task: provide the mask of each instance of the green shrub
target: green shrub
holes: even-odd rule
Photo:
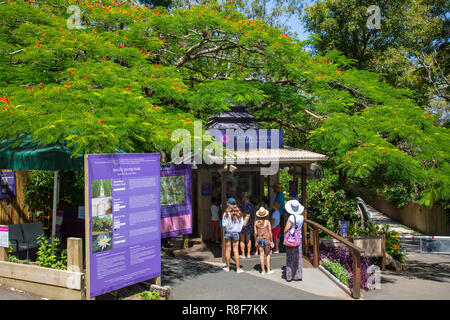
[[[160,293],[157,291],[144,291],[139,294],[139,295],[142,300],[160,300]]]
[[[8,252],[8,261],[10,262],[17,263],[19,259],[13,254],[13,249],[11,245],[9,245]]]
[[[57,238],[51,239],[47,239],[44,235],[40,235],[38,239],[39,248],[37,254],[37,262],[39,266],[51,268],[56,269],[67,270],[67,249],[61,249],[61,241]]]
[[[327,270],[341,282],[347,286],[348,288],[349,284],[350,275],[349,273],[341,264],[335,261],[322,261],[322,266]]]

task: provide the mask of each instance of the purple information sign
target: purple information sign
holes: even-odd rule
[[[185,234],[192,234],[192,195],[191,172],[191,165],[182,164],[184,165],[167,165],[161,166],[161,237],[163,238],[172,237]]]
[[[160,196],[160,154],[114,154],[88,155],[89,193],[89,268],[90,298],[95,296],[157,277],[161,275]]]
[[[0,199],[15,197],[16,195],[16,183],[15,172],[0,172]]]

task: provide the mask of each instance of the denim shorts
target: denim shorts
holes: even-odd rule
[[[225,231],[224,236],[225,239],[232,239],[236,241],[239,240],[239,233],[237,232],[231,232]]]
[[[258,238],[257,241],[258,245],[266,246],[270,246],[271,244],[271,242],[267,239],[262,238]]]

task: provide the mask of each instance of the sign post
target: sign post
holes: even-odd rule
[[[348,233],[348,221],[340,221],[340,233],[342,236],[346,236]]]
[[[86,295],[87,299],[137,283],[160,277],[161,273],[161,242],[160,219],[160,156],[158,152],[153,154],[107,154],[85,155],[85,181],[86,275]]]

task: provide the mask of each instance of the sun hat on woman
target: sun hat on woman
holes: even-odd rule
[[[269,215],[269,211],[263,207],[259,207],[261,208],[256,212],[256,216],[260,218],[263,218]]]
[[[299,201],[294,199],[295,200],[290,200],[286,203],[285,208],[286,211],[291,214],[302,214],[304,210],[304,208],[300,203]]]

